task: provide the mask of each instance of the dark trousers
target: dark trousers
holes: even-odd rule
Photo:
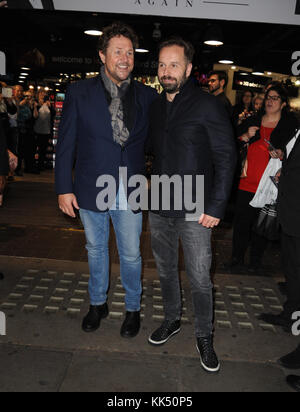
[[[181,240],[184,252],[186,271],[190,281],[194,308],[196,337],[205,337],[211,335],[213,326],[213,303],[212,284],[210,275],[210,271],[212,259],[211,242],[211,230],[205,228],[197,222],[185,221],[185,219],[168,218],[157,215],[150,212],[149,215],[151,232],[152,248],[160,278],[165,314],[165,319],[172,321],[180,319],[182,310],[180,285],[178,269],[178,261],[179,239]]]
[[[9,131],[7,141],[7,146],[9,150],[17,156],[18,154],[18,128],[16,127],[12,127],[14,128],[9,128]]]
[[[45,167],[45,163],[46,159],[47,148],[49,144],[50,135],[38,134],[37,135],[37,144],[39,148],[39,162],[38,160],[39,169],[43,169]]]
[[[287,301],[284,307],[284,312],[290,320],[292,314],[295,312],[300,310],[300,237],[298,238],[290,236],[282,232],[282,260],[284,273],[287,281]]]
[[[18,154],[18,164],[17,171],[21,170],[22,166],[22,162],[24,159],[25,172],[29,172],[34,170],[35,168],[35,159],[36,145],[36,141],[35,136],[33,132],[21,133],[20,131],[19,135]]]
[[[250,243],[250,265],[257,267],[261,266],[264,253],[268,243],[267,239],[258,235],[253,232],[253,226],[257,220],[261,209],[254,208],[249,205],[255,194],[240,190],[238,191],[235,215],[233,233],[233,246],[232,257],[233,261],[240,263],[244,263],[245,256]]]

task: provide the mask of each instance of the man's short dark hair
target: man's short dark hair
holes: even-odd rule
[[[159,47],[159,51],[160,53],[162,49],[166,47],[177,46],[182,47],[184,50],[184,54],[186,59],[188,63],[192,63],[195,54],[195,50],[193,45],[189,42],[180,37],[176,37],[174,36],[160,43]]]
[[[133,29],[129,26],[124,23],[120,22],[115,22],[108,26],[103,29],[103,33],[99,40],[98,47],[98,51],[99,51],[105,54],[107,50],[109,43],[112,38],[117,37],[123,36],[127,38],[132,42],[133,46],[134,49],[138,48],[138,37]]]
[[[208,80],[211,76],[216,75],[217,75],[219,80],[220,81],[224,80],[225,81],[224,85],[224,89],[227,86],[228,82],[228,73],[227,75],[226,71],[211,71],[208,75]]]

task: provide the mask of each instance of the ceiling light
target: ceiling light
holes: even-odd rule
[[[26,77],[24,76],[19,76],[19,79],[26,79]]]
[[[100,36],[104,33],[98,30],[94,30],[94,29],[92,30],[86,30],[84,33],[91,36]]]
[[[264,76],[265,73],[264,70],[263,66],[259,63],[260,64],[255,65],[253,69],[252,74],[258,76]]]
[[[231,48],[232,47],[225,46],[221,48],[220,47],[218,54],[218,62],[222,64],[229,65],[233,65],[234,63],[234,59],[233,52]]]
[[[30,68],[26,67],[21,67],[21,70],[32,70]]]
[[[229,59],[228,60],[226,59],[222,60],[224,59],[218,61],[220,62],[218,63],[222,64],[229,65],[234,63],[234,61]]]
[[[21,76],[28,76],[30,74],[26,73],[20,73]]]
[[[23,80],[19,80],[18,83],[24,83],[24,81]]]
[[[223,36],[221,28],[217,25],[212,25],[214,26],[210,26],[205,34],[204,38],[204,42],[206,45],[213,46],[220,46],[224,44],[223,40]]]
[[[271,76],[272,74],[272,72],[267,72],[267,75]]]
[[[296,86],[300,86],[300,80],[297,80],[295,83]]]
[[[232,66],[231,68],[232,70],[236,70],[238,68],[236,66]]]
[[[149,50],[147,49],[142,48],[138,48],[134,51],[137,53],[149,53]]]

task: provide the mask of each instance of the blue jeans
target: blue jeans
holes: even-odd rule
[[[195,318],[195,331],[197,338],[206,337],[212,334],[213,328],[213,295],[212,291],[213,287],[210,274],[212,260],[211,241],[212,230],[205,228],[197,222],[190,221],[180,218],[167,218],[150,212],[149,216],[151,232],[152,248],[160,278],[166,320],[173,321],[181,319],[182,311],[181,294],[178,269],[178,258],[179,238],[181,241],[184,252],[186,271],[191,284],[191,292],[193,301]]]
[[[107,212],[96,212],[80,209],[80,216],[84,226],[87,243],[86,248],[88,252],[88,258],[90,271],[89,290],[91,305],[103,305],[107,300],[107,293],[109,286],[109,243],[110,219],[111,217],[115,232],[120,260],[120,271],[122,283],[126,293],[125,300],[126,310],[130,312],[140,311],[142,287],[141,284],[141,277],[142,263],[140,251],[140,238],[142,231],[142,213],[135,214],[130,210],[110,210]],[[117,209],[119,209],[119,194],[117,200]]]

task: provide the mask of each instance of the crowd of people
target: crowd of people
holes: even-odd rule
[[[6,147],[6,155],[8,159],[8,169],[5,173],[1,171],[0,207],[3,203],[3,196],[7,180],[9,181],[14,180],[14,175],[23,176],[23,173],[35,174],[39,174],[45,169],[47,148],[51,137],[55,112],[50,102],[49,97],[43,89],[36,94],[31,88],[25,91],[21,85],[17,85],[13,87],[7,87],[6,83],[0,82],[0,112],[1,126],[3,130],[3,136],[1,140],[2,147]]]

